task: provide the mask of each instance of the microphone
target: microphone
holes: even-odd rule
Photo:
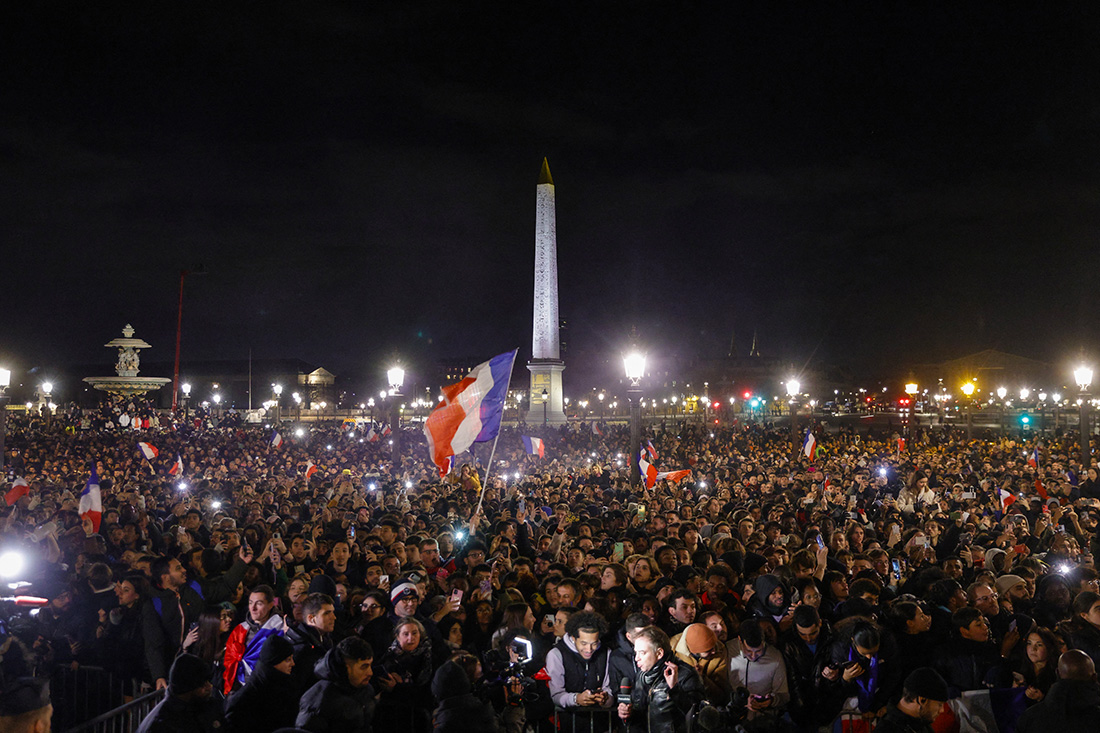
[[[622,677],[617,698],[617,704],[623,704],[630,705],[632,696],[632,686],[629,679],[626,677]]]

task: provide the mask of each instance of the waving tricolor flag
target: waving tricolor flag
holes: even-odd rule
[[[444,478],[452,472],[454,466],[455,456],[446,456],[444,465],[439,467],[440,478]]]
[[[813,460],[816,454],[817,448],[817,441],[811,430],[807,429],[804,441],[802,452],[807,458]]]
[[[87,516],[91,521],[95,532],[99,531],[102,513],[102,505],[99,481],[94,464],[91,469],[91,474],[80,496],[78,512],[82,519]]]
[[[5,495],[5,501],[8,506],[11,506],[21,498],[29,493],[29,483],[22,477],[17,477],[13,482],[11,487]]]
[[[1016,500],[1016,496],[1009,491],[1003,488],[998,488],[997,493],[1002,512],[1006,511]]]
[[[1037,444],[1033,449],[1033,450],[1027,461],[1029,466],[1036,468],[1038,468],[1039,464],[1039,456]]]
[[[668,472],[661,472],[654,466],[640,457],[639,462],[640,473],[645,482],[646,488],[651,488],[655,485],[657,481],[666,479],[676,483],[691,474],[690,469],[685,469]]]
[[[281,436],[278,431],[275,431],[272,437],[270,442],[270,446],[274,448],[279,448],[282,444],[283,440]]]
[[[181,455],[177,452],[177,460],[168,471],[169,475],[176,476],[182,476],[184,469],[184,465],[182,461]]]
[[[366,437],[367,442],[374,442],[378,440],[378,435],[372,425],[368,430]]]
[[[499,355],[475,367],[463,380],[443,388],[443,398],[425,422],[424,429],[433,463],[442,471],[447,464],[446,459],[469,449],[472,444],[494,439],[499,433],[505,398],[517,351],[513,350]]]
[[[157,448],[151,444],[146,442],[139,442],[137,445],[146,460],[150,461],[154,458],[158,456],[159,452]]]
[[[382,428],[381,436],[386,437],[390,435],[392,431],[389,424],[385,424]]]
[[[602,436],[603,432],[596,421],[591,422],[592,434]]]
[[[521,436],[521,439],[525,447],[527,453],[533,455],[537,454],[540,458],[544,458],[544,443],[540,438],[527,436]]]
[[[317,466],[311,461],[307,461],[305,472],[305,480],[308,482],[317,470]]]
[[[645,451],[648,455],[651,460],[657,460],[659,457],[657,452],[651,441],[647,439],[644,446]]]
[[[1043,484],[1040,478],[1037,476],[1035,481],[1035,485],[1036,491],[1045,503],[1049,499],[1048,493]]]

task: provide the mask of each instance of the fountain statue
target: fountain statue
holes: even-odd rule
[[[95,389],[104,391],[114,395],[126,396],[143,394],[160,389],[172,380],[168,378],[138,376],[140,361],[139,351],[152,346],[140,338],[133,338],[135,330],[127,323],[122,332],[124,337],[114,339],[104,346],[118,349],[116,368],[117,377],[87,377],[82,380],[92,385]]]

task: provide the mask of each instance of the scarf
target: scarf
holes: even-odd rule
[[[868,673],[856,678],[858,706],[861,712],[870,712],[872,708],[872,701],[877,689],[879,678],[879,661],[876,654],[870,661]],[[857,657],[855,650],[849,647],[848,661],[854,661],[858,658],[862,661],[863,657]]]

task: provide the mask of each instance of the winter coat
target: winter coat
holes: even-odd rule
[[[333,641],[330,635],[324,637],[315,629],[305,624],[295,623],[287,630],[286,639],[292,643],[295,663],[291,676],[299,694],[310,688],[316,681],[313,670],[324,655],[333,648]]]
[[[1042,731],[1056,731],[1060,733],[1094,733],[1100,729],[1100,691],[1094,681],[1061,680],[1052,686],[1049,693],[1042,701],[1026,710],[1018,720],[1016,728],[1017,733],[1036,733]]]
[[[670,690],[664,676],[666,659],[661,659],[651,670],[640,672],[631,693],[631,714],[628,721],[629,730],[635,733],[675,733],[685,730],[689,711],[705,698],[704,685],[692,667],[673,657],[678,669],[678,678],[676,686]]]
[[[230,729],[239,733],[269,733],[280,728],[293,727],[298,711],[298,697],[301,693],[291,675],[279,671],[261,661],[242,688],[232,694],[225,703],[225,716]]]
[[[317,664],[314,671],[319,680],[301,698],[295,726],[314,733],[371,733],[375,707],[375,695],[371,686],[358,688],[352,687],[347,675],[346,664],[338,649],[332,649]]]
[[[137,733],[221,733],[223,726],[222,706],[220,701],[213,698],[199,701],[186,702],[170,694],[152,709],[137,729]]]
[[[674,653],[679,659],[693,668],[700,677],[705,689],[706,699],[716,705],[723,705],[728,699],[730,692],[729,661],[728,650],[724,644],[716,645],[715,654],[708,659],[700,659],[697,664],[692,657],[683,633],[672,639],[671,643]]]
[[[432,693],[438,703],[433,713],[433,730],[437,733],[465,733],[469,731],[478,731],[478,733],[496,733],[499,727],[497,718],[491,706],[473,694],[470,681],[464,669],[454,661],[447,661],[436,671],[431,685]]]

